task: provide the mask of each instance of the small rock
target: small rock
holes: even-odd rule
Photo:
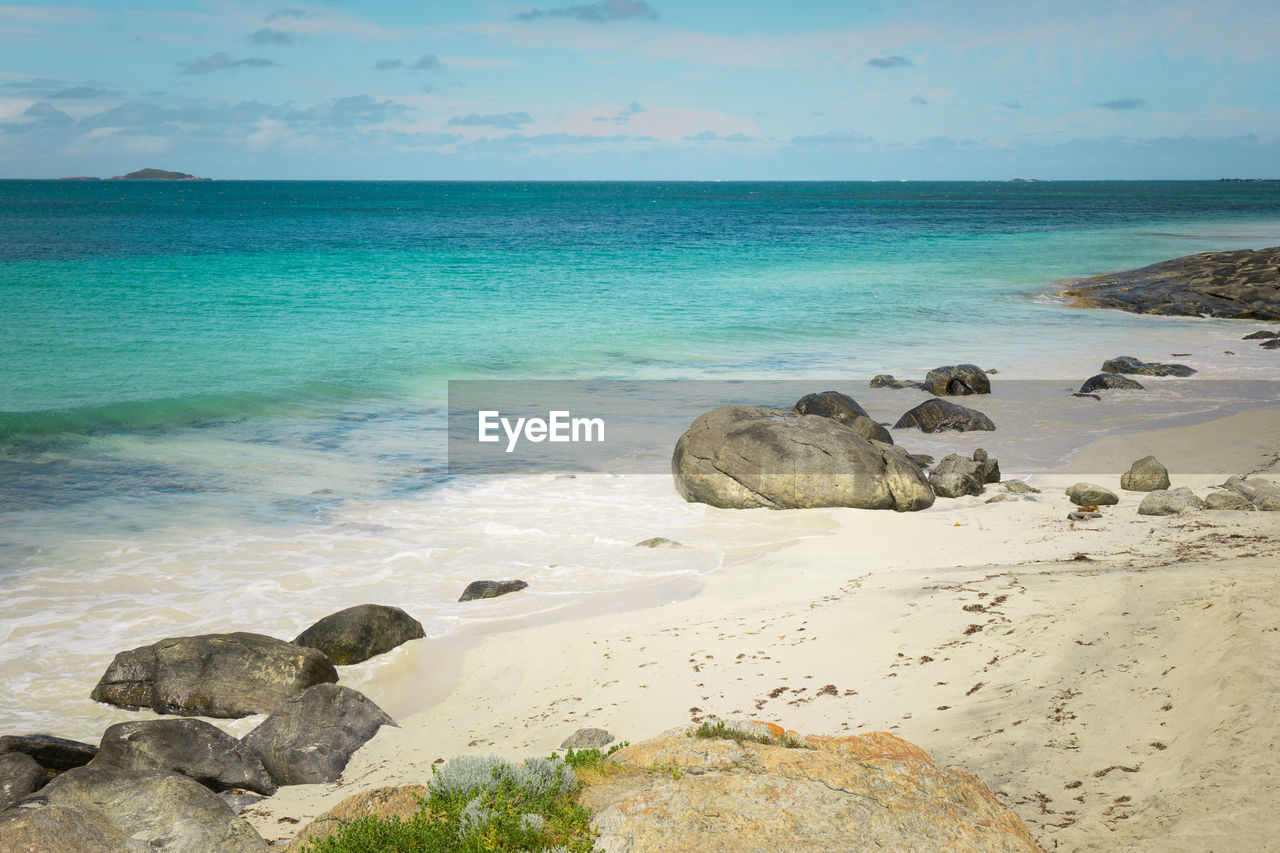
[[[911,380],[897,380],[893,375],[882,374],[874,377],[869,383],[869,387],[874,388],[879,388],[884,387],[894,389],[920,388],[921,384]]]
[[[1275,338],[1270,340],[1266,341],[1261,344],[1261,348],[1271,350],[1280,349],[1280,338]]]
[[[1148,363],[1131,356],[1121,356],[1104,362],[1101,369],[1104,373],[1132,374],[1158,376],[1169,376],[1186,377],[1197,373],[1195,369],[1183,364]]]
[[[560,749],[600,749],[617,739],[606,730],[598,728],[581,728],[561,742]]]
[[[399,607],[376,604],[360,604],[323,617],[292,640],[295,645],[316,649],[322,652],[336,665],[348,665],[362,662],[412,640],[425,637],[423,626]]]
[[[458,601],[462,602],[481,599],[493,598],[527,588],[528,584],[521,579],[498,581],[488,580],[472,581],[465,589]]]
[[[1116,373],[1100,373],[1086,380],[1079,390],[1080,395],[1101,390],[1145,390],[1144,386],[1136,381]]]
[[[1086,393],[1074,392],[1071,396],[1079,398],[1089,398],[1093,399],[1097,401],[1101,401],[1101,397],[1097,394],[1090,393]]]
[[[1141,491],[1148,492],[1160,489],[1169,489],[1170,481],[1167,469],[1151,454],[1132,463],[1128,471],[1121,475],[1120,484],[1122,489],[1130,491]]]
[[[1067,514],[1068,520],[1076,521],[1097,519],[1103,517],[1102,513],[1094,511],[1087,511],[1083,512],[1079,511],[1074,511]]]
[[[1114,493],[1102,486],[1090,483],[1078,482],[1066,489],[1066,494],[1076,506],[1084,504],[1092,504],[1100,506],[1118,504],[1119,500]]]
[[[654,537],[635,543],[634,547],[640,547],[655,548],[662,547],[677,548],[684,547],[682,543],[662,537]]]
[[[1205,504],[1188,487],[1181,487],[1171,490],[1155,490],[1145,496],[1138,509],[1138,515],[1171,515],[1205,508]]]
[[[1255,505],[1242,495],[1229,491],[1224,492],[1211,492],[1204,500],[1206,510],[1231,510],[1252,511],[1256,510]]]
[[[1274,331],[1260,330],[1242,337],[1242,340],[1258,340],[1275,338],[1280,337],[1280,333]]]
[[[918,428],[927,433],[932,433],[949,430],[962,431],[994,431],[996,427],[989,417],[983,413],[941,399],[935,398],[924,402],[905,413],[894,425],[894,429],[909,428]]]
[[[979,473],[982,478],[983,483],[999,483],[1001,478],[998,460],[991,458],[987,452],[980,448],[975,450],[972,458],[979,466]]]
[[[1007,491],[1022,494],[1038,494],[1042,491],[1022,481],[1002,481],[1001,486]]]
[[[28,755],[16,752],[0,754],[0,811],[4,811],[19,800],[37,790],[46,782],[46,774],[44,768]]]
[[[935,468],[929,475],[928,480],[936,495],[951,498],[981,494],[983,487],[982,468],[980,464],[972,459],[968,459],[957,454],[949,454],[940,460]]]

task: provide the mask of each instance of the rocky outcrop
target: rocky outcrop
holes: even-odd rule
[[[1171,490],[1156,490],[1149,493],[1144,498],[1138,508],[1138,514],[1143,515],[1158,516],[1178,514],[1205,508],[1205,503],[1187,487],[1181,487]]]
[[[337,671],[322,652],[257,634],[238,632],[173,638],[118,654],[90,695],[94,700],[134,710],[145,706],[163,714],[239,717],[272,711],[285,700],[316,683],[337,682]]]
[[[492,598],[527,588],[528,584],[522,580],[515,579],[497,581],[491,580],[480,580],[469,583],[457,601],[461,602]]]
[[[676,838],[680,849],[717,853],[775,853],[782,838],[788,851],[815,851],[953,850],[1032,853],[1039,850],[1018,815],[1001,805],[981,781],[963,772],[938,765],[920,748],[885,732],[849,737],[808,736],[792,742],[804,745],[795,749],[774,743],[692,737],[684,727],[615,753],[611,758],[628,772],[604,775],[584,789],[581,799],[594,816],[598,851],[621,853],[672,849]]]
[[[260,836],[248,823],[236,816],[224,801],[200,784],[181,775],[90,765],[62,773],[12,811],[42,811],[52,807],[85,814],[80,823],[85,832],[105,832],[103,822],[118,830],[115,851],[148,851],[152,853],[187,853],[191,851],[218,851],[222,853],[263,853],[267,848]],[[41,824],[31,820],[23,831],[37,832]],[[21,849],[0,844],[6,851]],[[4,830],[0,827],[0,841],[4,840]],[[127,840],[122,844],[117,840],[121,836]]]
[[[1075,505],[1080,506],[1091,504],[1098,506],[1119,504],[1118,496],[1106,488],[1096,484],[1078,482],[1065,489],[1066,494]]]
[[[373,702],[356,690],[332,684],[321,684],[309,688],[284,703],[244,738],[244,744],[256,754],[277,785],[289,785],[333,782],[340,777],[351,756],[384,725],[396,725],[394,721]]]
[[[195,718],[128,722],[112,725],[103,734],[100,751],[92,764],[131,770],[145,770],[177,773],[193,779],[214,791],[224,791],[231,788],[242,789],[265,795],[275,794],[276,788],[258,757],[240,741],[210,723]]]
[[[1135,313],[1187,316],[1207,316],[1224,318],[1280,320],[1280,246],[1266,249],[1203,253],[1179,258],[1128,271],[1101,275],[1078,282],[1064,292],[1075,307],[1115,308]]]
[[[893,429],[908,428],[918,428],[927,433],[932,433],[949,430],[960,431],[993,431],[996,427],[989,417],[981,412],[961,406],[942,399],[932,399],[924,402],[905,413],[894,425]]]
[[[33,759],[24,753],[0,753],[0,811],[7,809],[17,801],[39,789],[46,782],[46,771]]]
[[[922,509],[932,504],[935,496],[919,467],[896,448],[867,440],[842,423],[826,418],[761,407],[727,406],[702,414],[678,440],[671,460],[676,489],[686,500],[726,508],[772,508],[776,509],[835,506],[906,511]]]
[[[606,730],[598,728],[580,728],[561,743],[560,748],[565,749],[599,749],[614,741],[615,737]]]
[[[0,736],[0,754],[15,752],[22,753],[30,756],[41,766],[50,771],[60,772],[84,765],[90,762],[98,751],[98,747],[81,742],[44,734],[12,735]]]
[[[921,387],[936,396],[951,396],[985,394],[990,394],[990,381],[985,371],[973,364],[960,364],[949,366],[939,367],[929,371]]]
[[[1147,492],[1169,488],[1170,481],[1167,469],[1153,455],[1149,455],[1132,463],[1129,469],[1121,475],[1120,484],[1122,489],[1130,491],[1142,491]]]
[[[834,391],[827,391],[806,395],[795,404],[794,411],[802,415],[809,414],[827,417],[842,423],[847,423],[858,417],[869,417],[868,413],[852,398],[840,392]]]
[[[1145,390],[1144,386],[1136,381],[1116,373],[1100,373],[1090,378],[1083,383],[1079,391],[1081,394],[1105,390]]]
[[[1161,377],[1169,376],[1186,377],[1195,374],[1196,370],[1187,365],[1175,363],[1168,363],[1144,362],[1132,356],[1122,356],[1105,361],[1100,369],[1105,373],[1145,375]]]
[[[403,786],[391,786],[378,788],[352,795],[301,829],[285,849],[285,853],[300,853],[307,848],[310,839],[321,840],[336,833],[344,826],[358,819],[369,817],[406,820],[419,811],[429,792],[426,786],[414,784]]]
[[[151,848],[142,842],[133,839],[99,812],[91,812],[71,807],[51,804],[38,797],[6,811],[0,812],[0,849],[8,853],[149,853]]]
[[[294,644],[319,650],[335,665],[348,665],[358,663],[388,651],[406,642],[425,637],[422,624],[398,607],[375,604],[361,604],[331,614],[319,620],[293,640]]]

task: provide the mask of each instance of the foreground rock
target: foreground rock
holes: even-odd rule
[[[46,772],[34,759],[22,753],[0,754],[0,811],[7,809],[17,801],[39,789],[46,781]]]
[[[425,634],[422,624],[398,607],[375,604],[361,604],[336,612],[319,620],[293,640],[294,644],[319,650],[335,665],[348,665],[358,663],[388,651],[408,641],[423,638]]]
[[[1197,373],[1195,369],[1187,365],[1175,363],[1168,363],[1144,362],[1132,356],[1121,356],[1104,362],[1101,369],[1104,373],[1145,375],[1161,377],[1170,376],[1187,377]]]
[[[208,722],[194,719],[175,719],[128,722],[112,725],[104,732],[100,751],[92,764],[131,770],[146,770],[177,773],[191,778],[214,791],[224,791],[231,788],[242,789],[265,795],[275,794],[276,789],[258,757],[240,741]]]
[[[918,428],[927,433],[932,433],[951,430],[958,431],[994,431],[996,426],[984,413],[940,399],[932,399],[924,402],[905,413],[894,425],[893,429],[906,428]]]
[[[1115,308],[1136,313],[1187,316],[1275,320],[1280,319],[1280,246],[1265,249],[1202,253],[1159,263],[1138,269],[1098,276],[1078,283],[1064,292],[1078,307]]]
[[[153,853],[187,853],[191,851],[218,851],[222,853],[262,853],[268,848],[256,831],[246,822],[236,816],[225,802],[199,783],[180,775],[90,765],[62,773],[11,812],[55,810],[43,816],[30,815],[19,830],[29,835],[39,832],[52,821],[68,820],[68,812],[82,813],[70,821],[87,837],[84,849],[138,850]],[[11,845],[0,825],[0,848],[8,851],[22,849]],[[52,850],[75,849],[57,845]]]
[[[270,712],[286,699],[317,683],[337,681],[337,672],[324,653],[258,634],[240,632],[173,638],[118,654],[90,695],[92,699],[132,710],[147,706],[162,714],[195,715],[228,718]]]
[[[1088,393],[1103,390],[1145,390],[1144,386],[1136,381],[1116,373],[1100,373],[1085,381],[1080,388],[1079,393]]]
[[[1167,469],[1153,456],[1149,455],[1132,463],[1128,471],[1121,475],[1120,484],[1122,489],[1130,491],[1143,491],[1147,492],[1169,488],[1170,481]]]
[[[465,588],[458,601],[462,602],[496,597],[527,588],[528,584],[522,580],[516,579],[498,581],[488,580],[473,581]]]
[[[630,772],[604,776],[586,787],[581,799],[594,816],[593,826],[599,833],[596,850],[614,853],[677,849],[719,853],[773,853],[778,850],[803,851],[965,850],[1009,853],[1039,851],[1017,814],[1001,805],[981,781],[963,772],[939,766],[921,749],[885,732],[849,737],[805,737],[807,748],[691,737],[684,727],[618,752],[611,758]],[[683,772],[676,780],[672,768]]]
[[[61,772],[90,763],[99,750],[97,746],[54,736],[41,734],[32,735],[8,735],[0,737],[0,755],[13,752],[27,754],[46,770]]]
[[[936,396],[950,396],[984,394],[990,394],[990,381],[985,371],[973,364],[960,364],[936,368],[930,371],[922,384],[923,388]]]
[[[956,454],[949,454],[941,459],[929,475],[929,482],[937,496],[951,498],[981,494],[984,488],[984,472],[980,462]]]
[[[1138,514],[1156,516],[1171,515],[1205,508],[1205,503],[1199,498],[1187,487],[1181,487],[1171,490],[1158,490],[1150,492],[1142,501],[1138,509]]]
[[[867,440],[836,420],[762,407],[726,406],[701,415],[678,440],[671,460],[676,489],[686,500],[726,508],[797,508],[833,506],[910,511],[925,508],[933,504],[934,494],[919,467],[895,447]]]
[[[8,853],[147,853],[151,849],[140,841],[133,840],[121,829],[112,823],[100,812],[90,812],[75,808],[51,804],[38,798],[0,813],[0,849]]]
[[[374,703],[362,694],[349,688],[330,684],[319,684],[285,702],[262,723],[244,738],[244,744],[257,755],[273,780],[279,785],[325,783],[337,780],[353,754],[384,725],[395,725],[394,721]]]
[[[1108,489],[1096,484],[1078,482],[1068,487],[1065,492],[1071,501],[1078,506],[1090,504],[1097,506],[1118,504],[1119,500],[1117,496]]]

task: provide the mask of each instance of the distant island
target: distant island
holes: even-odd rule
[[[145,168],[120,176],[115,176],[110,180],[166,180],[170,181],[183,180],[210,180],[206,178],[199,178],[191,174],[150,168]]]

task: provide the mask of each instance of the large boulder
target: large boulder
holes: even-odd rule
[[[1162,377],[1167,376],[1187,377],[1197,373],[1195,369],[1183,364],[1169,363],[1144,362],[1132,356],[1121,356],[1104,362],[1101,369],[1104,373],[1145,375]]]
[[[1207,495],[1204,500],[1206,510],[1227,510],[1254,511],[1258,507],[1242,495],[1229,491],[1213,492]]]
[[[727,406],[702,414],[677,441],[671,463],[677,491],[687,500],[725,508],[796,508],[832,506],[909,511],[927,508],[935,497],[919,467],[895,448],[867,440],[847,426],[831,419],[760,407]]]
[[[337,780],[353,754],[384,725],[396,725],[394,721],[373,702],[356,690],[332,684],[322,684],[311,687],[285,702],[244,738],[244,744],[258,755],[270,776],[279,785],[325,783]]]
[[[1079,390],[1081,394],[1105,390],[1145,390],[1144,386],[1137,382],[1117,373],[1099,373],[1085,381]]]
[[[973,364],[961,364],[949,366],[939,367],[929,371],[922,385],[923,389],[937,396],[952,396],[982,394],[990,394],[990,381],[985,371]]]
[[[949,430],[960,431],[994,431],[996,427],[989,417],[983,413],[940,399],[935,398],[924,402],[905,413],[894,425],[893,429],[908,428],[918,428],[927,433],[932,433]]]
[[[182,775],[90,765],[70,770],[54,778],[39,792],[20,805],[19,810],[30,803],[35,807],[56,806],[100,816],[123,833],[130,843],[116,850],[139,850],[154,853],[187,853],[191,851],[218,851],[222,853],[265,853],[267,848],[260,835],[218,796],[193,780]]]
[[[98,751],[98,746],[45,734],[33,734],[31,735],[12,735],[0,736],[0,754],[14,752],[26,754],[47,770],[60,772],[84,765],[90,762]]]
[[[423,638],[425,634],[422,624],[398,607],[375,604],[360,604],[337,612],[322,618],[293,640],[294,644],[322,651],[334,665],[346,665],[358,663],[390,650],[408,641]]]
[[[1141,491],[1148,492],[1160,489],[1169,489],[1170,481],[1167,468],[1151,454],[1133,462],[1128,470],[1121,475],[1120,484],[1122,489],[1130,491]]]
[[[956,454],[949,454],[941,459],[929,474],[928,480],[937,496],[951,498],[981,494],[984,487],[984,471],[980,462]]]
[[[0,813],[0,849],[6,853],[150,853],[151,848],[142,841],[133,839],[100,812],[53,804],[37,797]]]
[[[827,417],[845,424],[859,417],[869,417],[868,413],[852,398],[840,392],[832,391],[809,394],[802,398],[795,404],[794,409],[798,414],[809,414]]]
[[[40,788],[46,782],[46,772],[34,759],[24,753],[0,753],[0,811],[4,811],[19,800]]]
[[[1098,506],[1119,504],[1118,496],[1108,489],[1100,485],[1082,482],[1078,482],[1066,488],[1065,492],[1071,501],[1078,506],[1083,506],[1087,504],[1092,504]]]
[[[524,589],[529,585],[524,581],[517,579],[499,581],[489,580],[479,580],[470,582],[457,601],[462,602],[482,599],[493,598]]]
[[[159,713],[219,717],[237,717],[269,712],[290,697],[317,683],[338,681],[335,667],[322,652],[262,635],[240,632],[172,638],[117,654],[91,694],[92,699],[132,710],[147,706]]]
[[[1205,503],[1199,498],[1187,487],[1180,487],[1172,490],[1156,490],[1147,494],[1139,505],[1138,514],[1156,516],[1171,515],[1205,508]]]
[[[170,719],[126,722],[113,725],[104,732],[100,750],[93,764],[132,770],[146,770],[177,773],[191,778],[214,791],[223,791],[234,787],[266,795],[274,794],[276,789],[258,757],[239,740],[206,721],[195,719]]]
[[[672,730],[651,741],[624,748],[610,758],[627,770],[586,784],[580,798],[592,814],[598,836],[595,849],[610,853],[676,849],[718,853],[773,853],[781,849],[801,853],[836,850],[851,853],[875,851],[983,851],[987,853],[1034,853],[1039,850],[1019,816],[999,802],[982,782],[969,774],[938,765],[920,748],[885,732],[848,737],[805,736],[802,749],[752,741],[693,737],[689,728]]]

